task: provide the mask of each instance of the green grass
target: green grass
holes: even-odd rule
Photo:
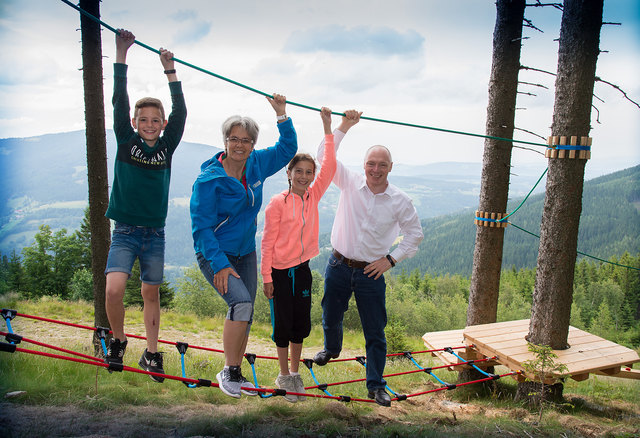
[[[0,352],[0,395],[15,391],[26,391],[4,405],[27,415],[25,409],[75,406],[81,414],[75,422],[76,431],[46,422],[34,422],[10,436],[72,436],[76,433],[86,435],[105,420],[105,412],[133,419],[127,429],[112,433],[121,436],[159,435],[272,436],[434,436],[589,436],[632,436],[640,434],[640,381],[594,376],[583,382],[566,381],[564,394],[570,405],[546,410],[541,424],[536,423],[537,411],[512,400],[518,384],[509,378],[499,380],[493,392],[483,396],[475,385],[415,397],[386,409],[370,403],[345,403],[310,397],[303,403],[289,404],[280,397],[261,399],[257,397],[229,398],[216,388],[188,388],[175,380],[159,385],[145,375],[127,372],[110,374],[103,368],[21,353]],[[183,340],[195,345],[203,345],[193,340],[196,335],[204,342],[221,342],[223,318],[205,318],[165,311],[161,320],[161,338],[170,341]],[[22,313],[88,325],[93,324],[93,310],[89,303],[66,302],[49,298],[38,301],[25,301],[0,296],[0,307],[12,308]],[[15,332],[29,337],[91,355],[91,332],[81,330],[73,337],[74,329],[60,330],[57,325],[18,317],[11,322]],[[224,361],[222,354],[190,348],[184,357],[187,377],[209,379],[213,382]],[[354,361],[313,368],[320,383],[345,381],[364,377],[364,367]],[[439,387],[432,377],[423,372],[388,378],[389,386],[399,394],[409,394]],[[247,351],[268,356],[276,356],[269,325],[255,323]],[[255,365],[259,385],[272,388],[278,372],[277,361],[257,358]],[[350,356],[364,354],[364,339],[359,331],[345,331],[344,347]],[[364,382],[328,387],[331,394],[367,398]],[[163,345],[167,374],[181,375],[180,357],[175,347]],[[126,317],[127,332],[145,334],[140,309],[128,309]],[[315,326],[305,344],[304,357],[311,357],[322,345],[322,329]],[[130,338],[124,365],[135,367],[145,342]],[[385,374],[416,369],[409,360],[388,360]],[[417,354],[414,358],[424,367],[441,365],[428,354]],[[446,382],[455,382],[458,373],[437,369],[436,374]],[[420,339],[406,339],[413,351],[426,349]],[[305,366],[301,365],[301,373],[307,386],[315,384]],[[252,381],[251,367],[244,361],[243,374]],[[22,342],[19,347],[43,350]],[[0,424],[5,420],[0,407]]]

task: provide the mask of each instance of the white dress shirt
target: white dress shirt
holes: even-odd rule
[[[387,255],[389,250],[399,236],[403,236],[398,246],[390,255],[398,262],[415,255],[423,236],[422,230],[417,212],[409,196],[389,182],[386,190],[378,194],[373,194],[367,185],[365,176],[346,168],[341,162],[337,160],[337,168],[333,181],[341,192],[332,230],[331,241],[332,247],[347,258],[370,263]],[[334,135],[336,153],[345,133],[336,129]],[[317,159],[320,160],[324,152],[324,139],[318,148]]]

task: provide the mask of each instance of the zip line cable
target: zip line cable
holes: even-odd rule
[[[518,206],[517,208],[503,218],[498,221],[501,222],[508,222],[505,220],[515,213],[521,208],[538,185],[547,172],[549,168],[546,168],[533,187]]]
[[[441,132],[482,138],[537,146],[548,147],[548,144],[518,140],[467,132],[397,121],[388,120],[374,117],[361,116],[361,119],[384,123],[430,130]],[[271,97],[271,94],[265,92],[187,62],[174,57],[174,61],[201,72],[225,81],[253,92],[264,96]],[[118,35],[118,30],[76,5],[72,4],[69,0],[60,0],[83,15]],[[518,211],[527,200],[549,169],[547,167],[534,186],[517,208],[499,221],[507,223],[506,219]],[[604,262],[636,270],[640,269],[615,263],[578,251],[579,254]],[[291,105],[315,111],[320,112],[320,108],[315,107],[287,100],[286,102]],[[136,39],[135,38],[134,43],[144,48],[160,55],[160,51]],[[344,116],[344,113],[332,111],[332,114],[337,115]],[[509,222],[516,228],[526,231]],[[540,237],[527,231],[530,234],[538,238]]]
[[[583,256],[587,257],[606,263],[610,264],[629,269],[640,271],[640,268],[624,265],[593,256],[589,254],[579,251],[576,252]],[[516,225],[511,222],[507,222],[512,226],[528,234],[539,239],[540,236]]]
[[[541,175],[535,184],[529,192],[520,203],[512,212],[508,214],[503,218],[495,221],[495,222],[500,223],[505,222],[520,230],[529,234],[539,239],[541,237],[535,234],[520,227],[511,222],[507,221],[507,219],[518,211],[524,204],[528,199],[538,185],[546,174],[549,168],[546,168]],[[577,251],[578,254],[603,262],[622,267],[635,270],[640,270],[640,268],[624,265],[599,258],[595,256],[581,252],[582,251]],[[485,218],[476,217],[475,219],[484,220],[488,220]]]
[[[404,122],[364,116],[359,119],[377,122],[417,128],[441,132],[482,138],[537,146],[548,147],[548,144],[506,138],[442,128]],[[265,96],[270,97],[273,95],[231,79],[190,63],[174,57],[174,61],[201,72],[225,81],[253,92]],[[75,9],[83,15],[118,35],[118,30],[74,4],[67,0],[61,0],[62,2]],[[320,108],[315,107],[287,100],[288,104],[306,109],[321,112]],[[136,39],[134,43],[144,48],[160,55],[160,51]],[[331,111],[335,115],[344,116],[344,113]]]

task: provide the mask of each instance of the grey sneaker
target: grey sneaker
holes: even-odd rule
[[[293,378],[295,388],[295,392],[300,393],[306,393],[306,392],[303,381],[300,375],[296,375],[292,376]],[[304,401],[307,397],[298,395],[298,401]]]
[[[293,394],[289,394],[289,392],[297,392],[295,387],[295,383],[292,375],[278,375],[275,381],[276,386],[281,389],[285,390],[288,393],[284,395],[285,400],[290,401],[288,402],[294,403],[298,401],[298,396]]]
[[[236,366],[231,366],[220,371],[216,376],[217,380],[219,384],[219,388],[227,395],[236,398],[241,398],[241,392],[240,367]]]
[[[257,391],[253,391],[247,388],[255,388],[255,385],[246,379],[240,372],[241,392],[243,394],[250,396],[257,396],[258,392]]]
[[[161,352],[149,353],[146,348],[145,349],[139,361],[139,365],[141,369],[151,372],[164,374],[163,363],[163,356]],[[165,378],[160,376],[148,375],[152,380],[159,383],[163,382]]]

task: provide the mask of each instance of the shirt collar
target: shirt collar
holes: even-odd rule
[[[366,181],[366,177],[363,177],[361,181],[358,188],[360,191],[365,190],[375,196],[371,191],[367,185]],[[381,195],[385,195],[388,197],[392,197],[393,190],[392,185],[388,180],[387,183],[387,187],[386,187],[384,192],[378,194]]]

